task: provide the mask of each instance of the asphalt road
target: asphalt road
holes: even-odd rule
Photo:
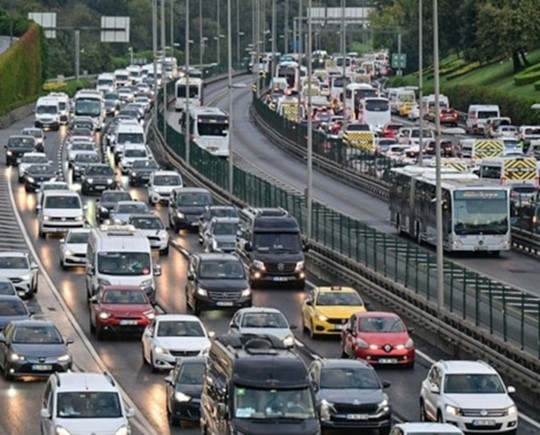
[[[192,434],[199,433],[199,428],[169,428],[166,418],[164,403],[164,373],[152,374],[148,368],[142,365],[140,340],[123,337],[98,343],[89,332],[83,270],[62,271],[58,263],[58,238],[44,240],[37,237],[37,226],[34,208],[36,196],[24,192],[24,188],[17,182],[15,172],[0,165],[2,179],[7,181],[12,192],[26,232],[53,283],[81,328],[83,334],[93,346],[104,364],[116,378],[138,410],[140,417],[135,433],[179,433]],[[0,434],[33,434],[39,432],[39,417],[40,399],[44,383],[39,381],[6,382],[0,376],[0,407],[3,417],[0,421]],[[250,97],[249,92],[235,91],[235,146],[238,152],[246,155],[253,161],[263,165],[277,177],[282,177],[283,167],[288,167],[289,178],[294,178],[295,171],[303,174],[302,165],[276,149],[261,136],[249,121],[247,107]],[[421,381],[425,376],[431,360],[446,357],[439,351],[417,339],[420,357],[413,371],[393,369],[379,370],[380,377],[393,383],[388,391],[397,418],[403,420],[418,420],[417,397]],[[317,194],[332,207],[336,196],[343,198],[335,204],[340,207],[349,207],[351,213],[384,227],[386,207],[379,201],[350,189],[348,196],[347,187],[316,174]],[[177,250],[171,249],[169,256],[159,258],[164,273],[158,279],[158,304],[167,313],[186,313],[184,290],[186,275],[186,260]],[[306,291],[259,289],[254,292],[254,304],[274,306],[282,310],[292,324],[301,325],[300,306],[306,295]],[[303,345],[299,346],[308,360],[312,353],[325,357],[340,357],[339,343],[334,339],[311,341],[299,328],[294,332]],[[43,286],[32,304],[38,312],[57,320],[63,326],[66,316],[60,304],[50,297],[50,291]],[[219,312],[203,313],[202,318],[208,329],[220,334],[227,330],[230,314]],[[62,131],[47,133],[46,147],[49,157],[57,162],[62,153],[60,149]],[[194,234],[181,234],[173,237],[174,241],[189,251],[200,250]],[[226,106],[226,96],[218,84],[207,86],[207,101],[219,98],[219,105]],[[33,119],[29,118],[1,132],[0,137],[6,137],[31,124]],[[519,434],[538,434],[540,429],[522,418]],[[131,194],[142,200],[146,199],[145,188],[129,188]],[[95,198],[85,198],[90,219],[95,209]],[[0,249],[5,250],[13,246],[9,239],[1,237]],[[84,368],[84,356],[76,353],[74,362]],[[358,203],[364,204],[364,208],[373,211],[369,216],[358,210]],[[526,410],[529,416],[540,415],[540,410]],[[165,218],[164,208],[158,206],[155,211]],[[525,411],[526,405],[520,403],[520,409]]]

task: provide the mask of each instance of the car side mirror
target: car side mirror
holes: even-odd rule
[[[415,329],[416,328],[407,328],[407,332],[410,334],[414,333]]]
[[[248,252],[252,251],[252,246],[250,242],[246,242],[244,245],[244,250]]]
[[[431,385],[430,390],[431,393],[434,394],[439,394],[440,392],[439,387],[436,385]]]
[[[232,323],[228,326],[232,329],[238,329],[239,327],[237,323],[235,322],[230,322]]]
[[[208,337],[210,338],[214,338],[215,336],[215,332],[213,331],[209,331],[208,333]]]
[[[89,302],[92,304],[97,304],[98,302],[98,300],[96,296],[95,295],[93,296],[89,299]]]
[[[88,205],[85,204],[83,207],[83,210],[86,210],[84,211],[88,210]]]
[[[162,272],[161,265],[154,265],[153,268],[153,275],[156,276],[161,276]]]
[[[0,334],[0,343],[6,343],[6,339],[4,335],[1,332]]]
[[[191,273],[189,273],[187,277],[189,281],[193,281],[195,280],[195,276]]]
[[[387,381],[382,381],[382,385],[383,389],[389,388],[391,386],[391,382]]]
[[[65,239],[63,238],[62,237],[59,241],[60,244],[65,243]]]
[[[132,408],[128,408],[126,414],[127,418],[132,418],[136,416],[136,410]]]
[[[298,326],[294,324],[290,325],[289,324],[289,329],[293,330],[298,329]]]
[[[508,394],[515,394],[516,392],[516,390],[514,386],[508,386],[507,389]]]
[[[347,332],[354,336],[355,334],[356,336],[356,331],[352,330],[354,329],[350,327],[348,327],[346,328],[346,332]]]
[[[68,345],[70,345],[74,343],[74,340],[70,338],[69,338],[65,340],[65,344]]]
[[[32,262],[31,264],[31,268],[32,270],[36,270],[38,269],[38,265],[36,263]]]
[[[173,385],[173,380],[171,376],[168,376],[164,378],[165,383],[170,384],[168,385]]]
[[[42,408],[40,411],[40,416],[41,418],[50,419],[51,417],[51,415],[48,409],[46,408]]]

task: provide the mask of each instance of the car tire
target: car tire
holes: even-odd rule
[[[9,381],[13,379],[13,377],[9,372],[9,366],[7,360],[8,359],[4,360],[3,369],[4,367],[4,377],[6,381]]]
[[[30,193],[31,191],[31,189],[26,183],[24,187],[25,188],[25,192]]]
[[[91,315],[89,318],[89,328],[91,333],[95,333],[96,331],[96,329],[94,325],[91,320]]]
[[[316,340],[318,338],[318,334],[315,333],[314,329],[313,322],[310,322],[309,333],[310,339],[312,340]]]
[[[24,177],[20,177],[20,175],[18,178],[18,182],[21,183],[24,181]]]
[[[34,294],[38,292],[38,283],[37,278],[32,289],[32,293]]]
[[[173,226],[174,230],[175,233],[179,233],[179,232],[181,229],[181,227],[179,223],[175,222]]]
[[[38,231],[38,237],[41,238],[46,238],[46,236],[44,232],[40,229]]]
[[[62,270],[66,271],[67,270],[67,266],[64,263],[62,259],[60,259],[59,262],[59,264]]]
[[[158,373],[159,371],[156,366],[155,368],[154,362],[154,359],[152,351],[150,354],[150,363],[149,361],[151,372],[154,373]]]
[[[391,427],[390,426],[383,428],[379,429],[379,435],[389,435],[390,433]]]
[[[419,408],[419,421],[422,422],[427,422],[428,420],[427,415],[425,410],[425,406],[423,401],[421,398]]]
[[[444,422],[441,411],[439,410],[437,413],[437,417],[436,421],[440,423],[444,423]]]
[[[104,338],[104,332],[101,327],[98,326],[96,321],[95,331],[96,335],[96,339],[99,341],[103,340]]]
[[[167,418],[170,426],[177,426],[181,425],[181,420],[174,416],[167,406]]]
[[[167,247],[159,251],[160,256],[168,256],[169,252],[169,247],[167,244]]]

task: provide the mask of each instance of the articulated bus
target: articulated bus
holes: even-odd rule
[[[443,247],[445,251],[478,252],[489,252],[497,256],[500,251],[510,250],[511,244],[510,200],[508,188],[503,186],[485,185],[475,174],[457,172],[448,169],[442,171],[443,225]],[[412,237],[419,243],[426,242],[436,246],[436,189],[435,168],[425,168],[414,166],[392,168],[389,195],[390,221],[399,231]]]
[[[186,99],[187,99],[190,106],[201,106],[203,103],[203,81],[201,78],[187,77],[182,77],[175,82],[175,110],[178,111],[184,110],[186,103]],[[186,91],[189,85],[189,92]]]
[[[199,147],[204,149],[214,156],[225,157],[229,157],[229,147],[230,143],[229,130],[229,114],[216,107],[198,106],[190,106],[187,114],[184,112],[180,120],[182,131],[186,126],[186,119],[188,114],[190,123],[189,130],[193,142]]]
[[[358,119],[359,113],[361,108],[362,100],[366,98],[370,98],[379,97],[379,91],[371,85],[364,83],[349,83],[345,89],[345,117],[351,119]]]

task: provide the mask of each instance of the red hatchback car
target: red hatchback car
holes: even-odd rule
[[[96,333],[96,339],[101,340],[106,332],[142,332],[150,323],[155,317],[156,313],[145,292],[139,286],[106,286],[90,299],[90,330]]]
[[[459,117],[458,113],[453,109],[451,108],[444,108],[446,109],[441,109],[440,114],[440,123],[446,125],[454,126],[455,127],[458,125]]]
[[[360,312],[353,315],[343,329],[341,339],[342,357],[362,359],[372,364],[385,365],[402,365],[413,369],[415,360],[415,345],[409,334],[413,330],[408,330],[399,316],[393,313],[385,312]]]

